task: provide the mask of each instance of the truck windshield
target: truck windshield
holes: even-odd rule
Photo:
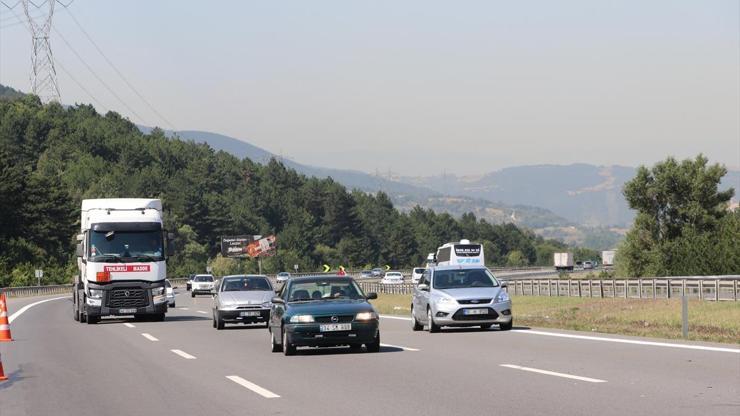
[[[445,270],[435,271],[433,277],[433,285],[435,289],[454,289],[463,288],[486,287],[499,287],[498,283],[491,273],[485,269],[461,269],[459,270]]]
[[[136,261],[140,262],[163,261],[163,236],[161,231],[152,230],[154,231],[91,231],[90,236],[89,255],[91,261],[103,261],[112,262],[121,261],[132,262]]]

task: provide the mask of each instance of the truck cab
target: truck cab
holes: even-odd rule
[[[91,199],[82,201],[81,214],[81,231],[78,237],[77,253],[79,273],[75,279],[75,289],[73,295],[73,317],[80,322],[95,323],[103,316],[132,315],[136,317],[149,317],[155,320],[163,320],[167,311],[166,286],[166,259],[172,246],[163,226],[161,201],[157,199]]]

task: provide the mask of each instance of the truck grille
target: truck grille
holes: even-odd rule
[[[142,307],[147,306],[149,302],[147,294],[145,289],[135,288],[118,288],[110,291],[108,298],[108,307],[115,308],[119,308]]]

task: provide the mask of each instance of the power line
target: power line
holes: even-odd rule
[[[144,123],[144,119],[140,116],[122,99],[112,89],[92,68],[72,46],[60,32],[54,27],[54,31],[60,38],[69,48],[75,55],[100,83],[129,111],[140,121],[138,122]]]
[[[103,111],[107,112],[106,107],[89,91],[71,74],[71,72],[66,69],[58,59],[56,61],[57,64],[68,77],[82,90],[102,109],[101,114]]]
[[[68,7],[64,5],[64,8],[80,30],[95,48],[97,51],[125,83],[149,108],[153,112],[163,121],[174,130],[177,130],[175,126],[154,107],[128,80],[107,56],[90,35],[79,22]]]

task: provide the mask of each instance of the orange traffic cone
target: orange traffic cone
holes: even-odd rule
[[[9,322],[7,314],[7,309],[5,292],[0,295],[0,342],[7,342],[12,341]]]
[[[0,354],[0,381],[8,380],[8,379],[4,374],[4,372],[2,364],[2,359]]]

